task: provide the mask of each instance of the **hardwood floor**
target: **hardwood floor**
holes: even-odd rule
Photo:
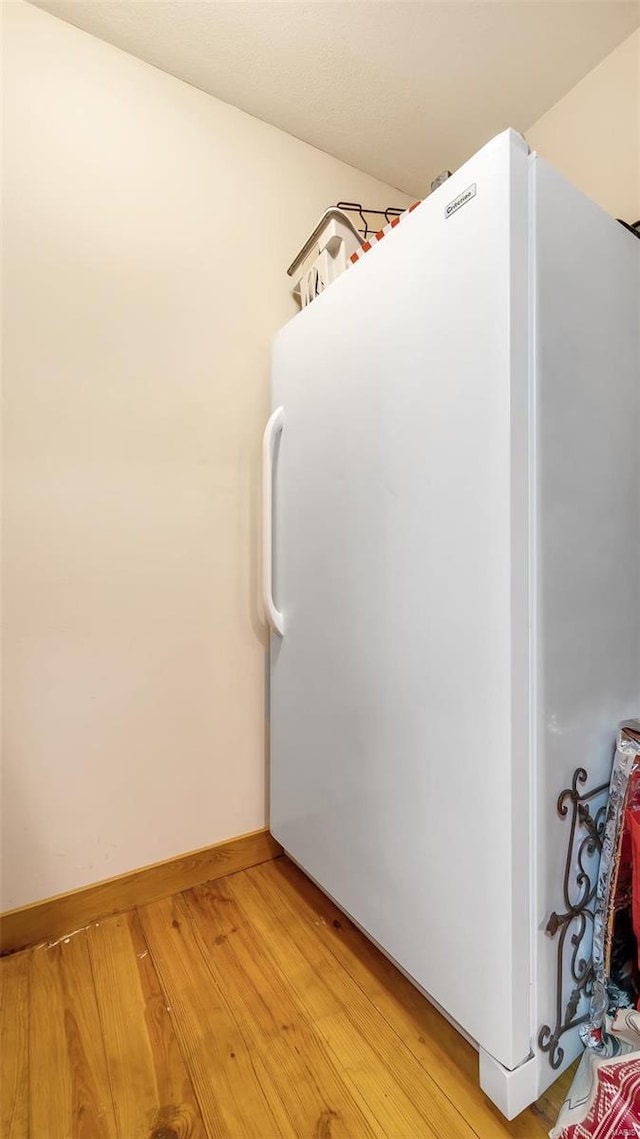
[[[2,1079],[0,1085],[0,1139],[348,1139],[543,1139],[553,1123],[570,1077],[566,1075],[545,1098],[508,1124],[477,1088],[477,1054],[417,991],[287,859],[280,858],[94,924],[60,940],[0,960]]]

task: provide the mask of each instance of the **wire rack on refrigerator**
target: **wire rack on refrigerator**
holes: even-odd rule
[[[392,221],[392,219],[400,216],[405,212],[405,208],[389,207],[385,209],[371,209],[358,203],[341,201],[337,203],[337,208],[348,214],[355,214],[359,220],[355,223],[355,227],[365,240],[377,232],[385,225]],[[379,221],[369,225],[368,218],[384,218],[383,222]]]

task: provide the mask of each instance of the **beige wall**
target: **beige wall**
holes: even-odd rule
[[[530,145],[555,166],[580,189],[613,215],[633,223],[640,218],[640,31],[636,31],[525,133]]]
[[[3,824],[5,909],[260,827],[265,821],[264,632],[256,585],[260,438],[267,411],[269,343],[274,331],[295,311],[284,270],[325,206],[343,198],[385,205],[406,199],[365,175],[26,4],[12,3],[5,9],[5,202],[4,317],[5,451],[5,722]]]

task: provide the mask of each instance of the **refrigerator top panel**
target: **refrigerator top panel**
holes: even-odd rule
[[[274,463],[274,600],[284,616],[284,636],[271,638],[271,829],[292,857],[486,1050],[508,1068],[522,1063],[530,1048],[529,748],[527,330],[528,153],[522,138],[508,131],[489,144],[425,201],[398,228],[280,331],[273,348],[272,407],[283,406],[283,424]]]

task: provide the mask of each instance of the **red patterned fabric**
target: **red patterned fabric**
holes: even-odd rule
[[[562,1139],[635,1139],[640,1136],[640,1057],[623,1057],[598,1067],[595,1094],[584,1120],[566,1127],[562,1134]]]
[[[640,971],[640,812],[636,810],[628,812],[627,822],[631,843],[632,877],[632,915],[633,927],[637,942],[638,960],[638,967]]]
[[[590,1047],[585,1050],[555,1127],[550,1133],[551,1139],[640,1139],[640,1013],[632,1008],[620,1008],[613,1017],[607,1015],[601,1048]]]

